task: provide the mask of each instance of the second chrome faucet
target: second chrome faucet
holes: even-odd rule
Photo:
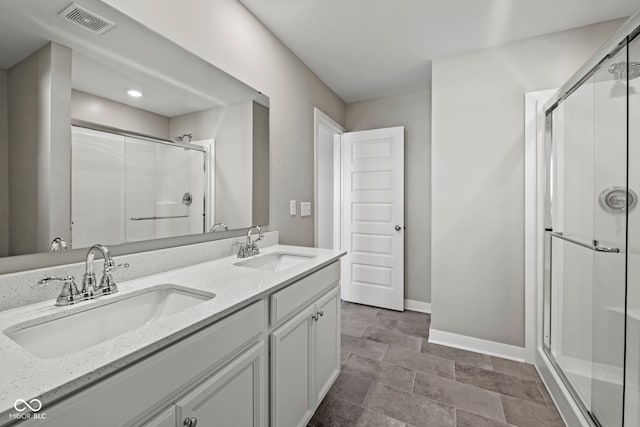
[[[237,255],[238,258],[245,258],[260,254],[260,251],[257,242],[263,239],[263,234],[259,225],[252,225],[248,230],[247,235],[247,239],[245,243],[237,242],[233,245],[239,245],[239,249]],[[252,242],[251,238],[252,230],[256,230],[258,234],[258,238]]]

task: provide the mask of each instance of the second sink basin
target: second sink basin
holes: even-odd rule
[[[7,336],[37,357],[46,359],[60,357],[80,351],[171,315],[213,298],[215,294],[188,289],[173,285],[164,285],[127,297],[114,300],[98,306],[87,306],[86,310],[81,311],[30,326],[18,327],[14,330],[4,332]]]
[[[285,270],[294,267],[315,257],[314,255],[299,254],[280,252],[259,255],[255,257],[235,263],[234,265],[244,267],[259,269],[276,272]]]

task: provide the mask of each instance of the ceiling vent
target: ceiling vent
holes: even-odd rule
[[[73,3],[58,14],[63,18],[76,24],[96,34],[101,35],[108,31],[116,25],[114,23],[74,3]]]

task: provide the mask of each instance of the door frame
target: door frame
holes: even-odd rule
[[[544,273],[544,211],[545,189],[545,173],[544,144],[545,126],[544,103],[557,92],[557,88],[525,93],[525,138],[524,187],[525,191],[524,228],[525,243],[524,248],[524,298],[525,330],[525,348],[524,357],[526,362],[535,364],[537,351],[542,344],[543,319],[542,306],[542,296]]]
[[[341,140],[341,136],[345,131],[344,127],[318,108],[314,106],[314,199],[313,204],[314,216],[314,247],[318,247],[318,197],[318,186],[319,182],[318,178],[319,162],[318,148],[319,142],[319,130],[321,125],[330,128],[334,133],[334,159],[333,163],[334,177],[334,190],[333,194],[334,204],[334,219],[333,223],[334,249],[341,249],[341,186],[342,182],[341,169],[342,159]],[[337,140],[339,150],[335,150],[336,136],[340,137]]]

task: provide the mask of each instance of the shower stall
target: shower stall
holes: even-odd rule
[[[152,239],[204,233],[206,225],[205,209],[209,203],[206,199],[211,183],[206,174],[209,168],[207,148],[193,143],[173,142],[121,132],[94,125],[79,124],[72,126],[71,175],[71,248],[87,247],[97,242],[111,245]]]
[[[579,409],[586,425],[609,427],[640,427],[640,209],[637,205],[640,188],[640,58],[640,17],[637,13],[545,105],[545,267],[542,312],[542,349],[571,406]]]

